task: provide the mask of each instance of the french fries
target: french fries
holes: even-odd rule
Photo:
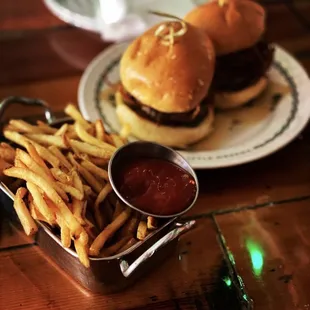
[[[87,245],[83,244],[79,239],[75,240],[74,239],[74,243],[76,251],[81,262],[86,268],[89,268],[90,264],[90,263],[88,255],[88,249]]]
[[[1,180],[5,183],[11,181],[7,186],[15,193],[14,207],[26,234],[31,236],[39,230],[36,221],[49,224],[51,229],[58,234],[64,248],[74,247],[81,263],[88,269],[91,263],[89,256],[111,256],[126,250],[147,236],[149,232],[159,227],[157,222],[153,217],[141,218],[140,214],[120,203],[109,182],[107,166],[111,157],[116,149],[125,143],[124,139],[115,134],[107,134],[101,120],[91,123],[85,120],[75,106],[69,104],[64,111],[74,120],[73,124],[65,123],[58,130],[40,121],[35,126],[22,120],[11,120],[9,124],[4,127],[3,134],[6,139],[14,144],[13,146],[4,142],[0,143]]]
[[[66,124],[63,124],[59,130],[55,133],[55,136],[61,136],[65,134],[68,130],[69,126],[68,123],[64,123]]]
[[[57,224],[59,225],[61,232],[61,241],[62,245],[66,248],[69,248],[71,245],[71,241],[70,230],[66,223],[64,221],[60,214],[59,216],[58,214],[57,219]]]
[[[77,197],[73,197],[72,206],[72,211],[77,220],[83,225],[85,224],[85,220],[83,218],[83,209],[86,203],[81,200],[77,199]],[[84,195],[85,195],[82,181],[79,176],[77,172],[74,170],[72,171],[73,183],[74,187]]]
[[[9,163],[13,164],[15,159],[15,150],[2,145],[0,147],[0,158],[4,160]]]
[[[100,205],[105,199],[107,196],[112,190],[112,188],[110,184],[108,182],[102,189],[98,195],[95,202],[94,209],[95,207],[94,213],[95,219],[97,224],[100,229],[103,229],[104,225],[103,215],[100,211],[99,209]]]
[[[33,200],[34,204],[42,216],[46,218],[49,224],[54,222],[56,218],[54,213],[53,212],[48,206],[40,192],[38,187],[34,184],[30,182],[27,182],[27,187],[33,198]]]
[[[59,148],[67,148],[67,146],[62,136],[51,135],[41,134],[27,134],[26,137],[31,140],[43,145],[47,146],[54,145]]]
[[[44,160],[52,166],[57,168],[58,167],[60,166],[60,160],[55,156],[46,148],[41,145],[34,142],[31,144],[33,144],[36,150],[43,160]]]
[[[89,134],[81,124],[77,122],[75,125],[75,129],[78,136],[81,140],[92,145],[97,146],[108,149],[109,150],[112,152],[115,151],[116,148],[105,142],[96,138]],[[98,157],[100,157],[99,155]]]
[[[96,166],[96,165],[91,162],[87,160],[83,160],[81,163],[82,167],[83,167],[89,171],[91,173],[92,173],[100,178],[101,178],[107,181],[109,180],[108,173],[107,171],[101,168]]]
[[[130,240],[129,238],[129,241],[117,251],[117,253],[121,253],[127,250],[138,242],[137,239],[136,240],[133,236]]]
[[[56,180],[60,182],[68,185],[72,185],[73,181],[73,178],[60,169],[58,168],[51,168],[50,171],[52,175],[52,177]]]
[[[22,120],[10,120],[9,124],[13,126],[13,127],[17,129],[21,132],[28,133],[26,132],[38,133],[42,133],[42,129],[36,126],[33,126]]]
[[[113,217],[113,221],[123,210],[122,206],[119,200],[117,198],[114,211],[113,215],[112,219]]]
[[[95,123],[96,134],[96,138],[101,141],[104,141],[105,133],[104,125],[103,124],[102,120],[97,120]]]
[[[14,204],[14,208],[19,218],[25,232],[28,236],[35,234],[37,232],[38,228],[36,224],[30,214],[23,199],[27,192],[26,188],[20,187],[17,191],[15,197]]]
[[[157,220],[153,217],[152,216],[148,216],[147,219],[147,229],[150,230],[154,230],[158,228]]]
[[[145,221],[141,220],[138,226],[137,232],[137,236],[136,236],[138,240],[142,240],[147,236],[148,232],[147,227],[147,223]]]
[[[87,170],[78,163],[75,159],[72,153],[69,153],[68,155],[68,159],[77,170],[87,182],[97,193],[101,193],[100,192],[102,188],[102,184]]]
[[[42,167],[47,175],[51,178],[53,177],[51,172],[48,168],[44,161],[39,155],[37,151],[34,146],[30,143],[28,143],[27,148],[27,150],[29,154],[34,160],[34,161]]]
[[[119,228],[126,222],[130,215],[131,209],[127,208],[112,222],[99,234],[90,247],[89,251],[91,255],[97,256],[104,245],[108,239],[112,237]]]
[[[68,160],[56,146],[53,145],[48,148],[51,153],[59,160],[60,165],[62,165],[68,170],[69,170],[73,167],[72,166]]]
[[[64,111],[68,115],[77,122],[83,124],[81,125],[87,129],[90,128],[91,125],[85,120],[77,109],[73,104],[68,104]]]
[[[103,158],[104,159],[108,159],[112,157],[113,151],[110,149],[104,148],[100,148],[91,144],[87,143],[72,139],[69,140],[72,147],[77,149],[77,151],[91,155],[95,157]]]
[[[54,134],[58,131],[56,130],[58,129],[51,127],[45,123],[41,121],[37,121],[38,128],[39,126],[40,128],[41,129],[43,133],[50,134]]]

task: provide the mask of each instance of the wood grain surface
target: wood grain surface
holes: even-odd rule
[[[256,162],[238,167],[197,172],[202,190],[196,206],[185,217],[197,219],[197,227],[182,237],[174,254],[152,272],[124,292],[106,296],[89,292],[77,284],[44,255],[32,239],[25,237],[19,227],[2,208],[0,214],[0,310],[35,309],[223,309],[276,309],[310,309],[308,296],[310,257],[309,245],[310,221],[310,126],[295,141],[274,155]],[[0,99],[14,94],[40,98],[47,101],[54,111],[61,112],[68,101],[77,103],[77,90],[80,76],[91,60],[109,44],[96,35],[70,26],[59,20],[48,11],[41,0],[29,0],[17,1],[1,0],[0,8]],[[280,44],[294,55],[310,74],[310,1],[261,1],[266,7],[268,14],[267,36],[269,40]],[[17,106],[7,111],[6,118],[26,116],[42,113],[39,109],[26,109]]]

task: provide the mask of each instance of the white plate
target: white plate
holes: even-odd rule
[[[278,150],[294,139],[306,125],[310,116],[310,80],[304,69],[293,57],[280,47],[276,46],[275,61],[268,74],[270,78],[272,91],[268,92],[255,104],[233,111],[217,114],[214,133],[207,139],[202,141],[188,149],[180,152],[189,162],[193,168],[199,169],[224,167],[233,166],[253,161],[266,156]],[[128,43],[124,43],[111,46],[94,59],[85,72],[80,82],[78,94],[79,107],[85,117],[91,120],[102,118],[109,129],[116,132],[120,131],[120,126],[116,116],[114,106],[108,101],[102,101],[99,96],[102,90],[108,87],[104,82],[104,77],[108,77],[111,82],[119,82],[119,60]],[[281,93],[283,89],[287,90],[276,105],[272,105],[270,98],[277,93]]]
[[[100,33],[100,23],[98,23],[98,13],[100,12],[99,5],[99,0],[44,0],[45,3],[49,10],[59,18],[77,27]],[[149,27],[158,22],[160,18],[147,14],[147,10],[151,9],[168,13],[177,16],[183,16],[198,4],[193,0],[131,0],[127,0],[130,6],[130,10],[135,12],[144,17]],[[108,2],[112,0],[104,0]]]

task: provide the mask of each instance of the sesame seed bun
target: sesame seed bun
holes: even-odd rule
[[[160,112],[169,113],[180,113],[192,110],[198,105],[207,94],[214,73],[215,55],[213,45],[210,40],[204,32],[189,24],[186,24],[188,30],[181,36],[175,37],[173,45],[169,46],[164,45],[162,39],[154,35],[160,25],[172,26],[176,33],[181,27],[180,22],[173,21],[158,24],[151,28],[131,43],[123,55],[120,64],[120,73],[121,81],[126,91],[142,104],[150,107]]]

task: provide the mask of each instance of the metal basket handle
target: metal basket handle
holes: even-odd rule
[[[54,120],[55,118],[51,110],[46,102],[39,99],[22,97],[16,96],[12,96],[4,99],[0,104],[0,123],[2,123],[2,119],[7,107],[13,104],[22,104],[28,106],[38,106],[44,108],[46,123],[51,124]]]
[[[153,256],[154,253],[167,244],[189,230],[194,226],[196,222],[195,220],[192,220],[187,222],[180,224],[182,223],[176,223],[175,225],[176,227],[160,239],[140,256],[131,264],[129,264],[126,260],[122,259],[120,261],[120,269],[122,273],[126,278],[130,276],[142,263],[146,262],[149,258]]]

